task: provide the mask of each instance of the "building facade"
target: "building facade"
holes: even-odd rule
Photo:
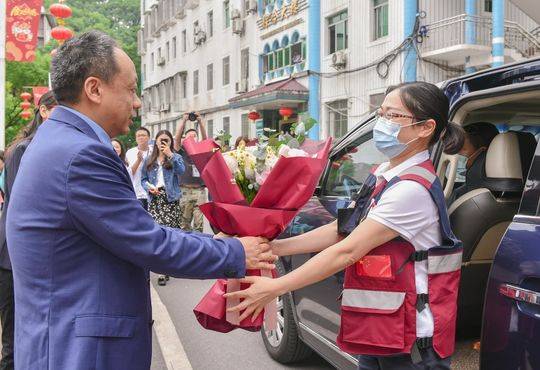
[[[495,59],[492,55],[494,6],[498,3],[503,4],[504,22],[504,49],[503,62],[507,63],[540,55],[540,45],[538,24],[509,0],[373,0],[354,1],[342,0],[328,0],[321,2],[321,102],[321,135],[339,137],[361,120],[363,116],[380,106],[387,88],[404,81],[421,80],[436,83],[465,73],[490,67]],[[412,35],[410,43],[405,42]]]
[[[161,128],[174,131],[183,113],[197,110],[205,115],[210,135],[216,137],[221,130],[232,135],[233,140],[239,136],[255,137],[264,127],[286,132],[298,119],[298,113],[306,112],[320,123],[311,133],[312,137],[340,137],[370,112],[380,105],[387,87],[405,81],[420,80],[436,82],[499,63],[517,61],[540,54],[539,28],[537,23],[510,0],[206,0],[141,0],[141,29],[139,37],[139,50],[142,57],[143,123],[155,135]],[[249,121],[247,113],[257,111],[261,117],[254,122]],[[282,107],[292,108],[292,114],[284,116],[279,112]],[[497,55],[495,41],[503,45]]]

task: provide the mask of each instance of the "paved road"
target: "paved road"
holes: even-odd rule
[[[204,294],[212,285],[213,281],[204,281],[171,279],[165,287],[157,286],[154,274],[152,281],[162,301],[167,308],[183,346],[194,370],[222,370],[226,369],[251,370],[305,369],[310,370],[332,369],[332,367],[322,359],[316,356],[305,363],[292,366],[285,366],[274,361],[266,353],[260,334],[247,332],[238,330],[227,334],[207,331],[200,327],[193,314],[192,310]],[[154,370],[162,370],[155,363]]]

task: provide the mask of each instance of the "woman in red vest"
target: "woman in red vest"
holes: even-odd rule
[[[454,349],[455,326],[462,247],[450,229],[443,191],[430,159],[429,149],[440,142],[447,154],[455,154],[462,148],[464,137],[463,130],[458,125],[448,122],[449,101],[437,86],[424,82],[411,82],[389,88],[373,130],[374,141],[378,150],[388,157],[389,161],[380,165],[365,182],[362,197],[357,201],[346,222],[335,222],[299,236],[272,242],[274,252],[281,256],[320,252],[297,270],[277,279],[247,277],[242,281],[253,284],[247,289],[228,296],[245,299],[232,310],[243,311],[240,318],[258,315],[267,303],[279,296],[322,280],[344,269],[345,277],[342,295],[341,326],[338,341],[340,348],[349,353],[359,355],[359,369],[450,369],[450,357]]]

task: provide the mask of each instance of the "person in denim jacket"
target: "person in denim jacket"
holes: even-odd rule
[[[157,134],[152,153],[150,157],[145,160],[141,174],[141,184],[148,194],[149,212],[156,221],[161,225],[176,228],[180,228],[181,210],[178,202],[181,196],[180,185],[180,176],[185,172],[185,166],[182,157],[174,151],[172,134],[167,130],[161,130]],[[169,276],[160,275],[158,279],[158,285],[166,285]]]

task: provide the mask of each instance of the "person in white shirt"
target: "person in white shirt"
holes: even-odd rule
[[[280,239],[272,242],[273,252],[281,256],[320,252],[299,268],[277,279],[271,279],[251,276],[240,281],[253,284],[246,290],[224,295],[242,302],[228,311],[241,311],[240,320],[250,316],[257,317],[267,303],[279,296],[315,283],[346,269],[342,300],[341,327],[338,343],[342,349],[359,357],[359,370],[413,370],[450,370],[450,359],[454,347],[455,325],[461,256],[461,244],[451,232],[441,185],[430,160],[429,149],[440,142],[446,153],[457,154],[465,141],[462,127],[448,121],[449,100],[437,86],[424,82],[411,82],[390,88],[378,113],[378,118],[373,131],[375,147],[390,160],[380,165],[368,179],[373,187],[368,197],[358,200],[357,216],[347,232],[343,232],[336,222],[288,239]],[[446,284],[436,284],[434,279],[445,279]]]
[[[137,146],[128,150],[126,154],[126,159],[128,163],[129,171],[137,198],[146,210],[148,210],[148,197],[147,193],[141,184],[141,179],[142,165],[146,159],[152,152],[152,147],[149,146],[150,136],[149,130],[141,126],[136,132],[136,138]]]

